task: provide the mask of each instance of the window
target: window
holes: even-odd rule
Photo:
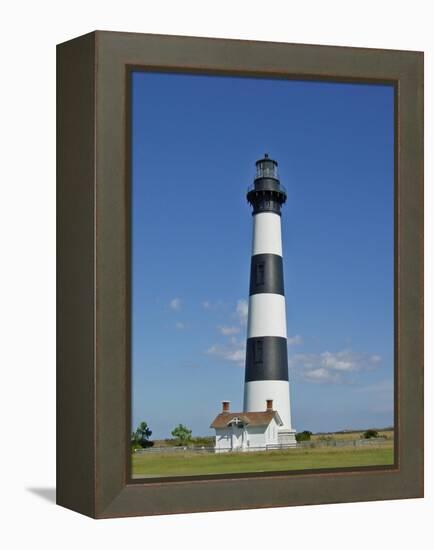
[[[264,262],[261,262],[256,265],[256,285],[264,285],[265,266]]]
[[[254,356],[255,363],[256,362],[262,362],[263,360],[263,341],[259,339],[255,341]]]

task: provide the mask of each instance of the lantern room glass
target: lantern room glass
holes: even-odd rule
[[[265,158],[257,163],[256,168],[256,178],[266,178],[270,177],[273,178],[278,179],[277,163],[271,159]]]

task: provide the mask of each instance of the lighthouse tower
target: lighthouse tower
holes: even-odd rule
[[[296,445],[295,432],[292,428],[291,421],[287,350],[286,314],[283,273],[281,227],[281,208],[287,197],[285,189],[281,186],[277,171],[277,162],[266,155],[256,162],[256,174],[253,185],[248,189],[247,198],[253,209],[253,236],[250,281],[244,392],[244,412],[261,411],[266,401],[271,400],[283,423],[278,432],[278,443],[290,446]]]

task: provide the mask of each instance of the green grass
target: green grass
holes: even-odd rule
[[[132,456],[133,477],[156,477],[235,473],[280,471],[289,470],[301,470],[325,468],[334,468],[385,465],[393,465],[393,443],[385,445],[363,448],[341,447],[324,447],[305,449],[291,449],[280,451],[216,454],[199,454],[190,452],[164,453],[147,453]]]

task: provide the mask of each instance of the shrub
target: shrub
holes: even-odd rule
[[[185,426],[181,424],[180,424],[172,430],[171,435],[177,439],[178,445],[187,445],[190,441],[191,443],[192,435],[192,431]]]
[[[373,429],[368,429],[363,433],[362,438],[366,439],[375,438],[379,437],[378,431]]]
[[[149,441],[149,437],[153,434],[146,422],[141,422],[135,432],[132,432],[131,437],[131,441],[132,449],[137,448],[145,448],[153,445],[153,442]]]
[[[304,441],[309,441],[311,438],[312,432],[306,430],[296,434],[296,440],[297,442]]]

